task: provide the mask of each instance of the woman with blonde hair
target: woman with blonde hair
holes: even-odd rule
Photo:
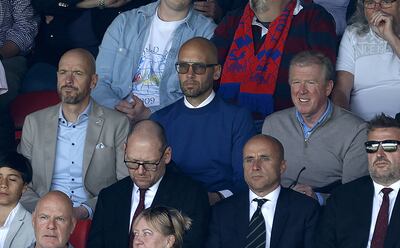
[[[134,247],[169,248],[181,248],[185,231],[189,230],[191,226],[191,219],[182,213],[175,209],[166,207],[159,206],[159,207],[150,208],[146,209],[135,219],[133,227],[134,229]]]

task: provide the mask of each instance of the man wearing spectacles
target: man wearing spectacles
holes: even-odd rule
[[[368,155],[368,163],[369,175],[344,185],[337,189],[328,200],[325,211],[322,218],[317,236],[317,247],[356,248],[362,247],[373,248],[377,248],[400,247],[400,240],[397,232],[400,230],[400,198],[398,194],[400,187],[400,122],[384,114],[381,114],[370,121],[368,131],[368,140],[365,144],[365,148]]]
[[[336,104],[350,110],[367,121],[373,118],[376,114],[383,113],[387,114],[393,117],[399,112],[400,106],[400,101],[397,100],[400,93],[400,79],[399,75],[400,67],[400,1],[396,0],[358,0],[357,9],[348,26],[344,34],[340,45],[337,66],[337,83],[333,91],[332,98]]]
[[[241,151],[245,143],[255,132],[250,114],[245,108],[232,105],[225,102],[213,92],[213,82],[220,77],[221,67],[217,61],[217,50],[213,43],[204,38],[195,37],[183,44],[179,52],[178,61],[175,66],[179,76],[180,85],[184,98],[154,113],[151,118],[161,123],[166,131],[167,137],[174,151],[173,159],[185,174],[202,183],[209,193],[209,199],[211,205],[222,198],[227,197],[234,193],[246,188],[243,178],[243,171],[241,165]]]
[[[282,176],[282,185],[286,187],[291,186],[298,191],[318,199],[322,205],[326,197],[336,186],[353,180],[368,174],[366,166],[367,158],[362,145],[366,140],[366,125],[364,121],[332,103],[329,98],[333,85],[333,67],[331,61],[321,53],[313,51],[305,51],[296,55],[290,63],[289,72],[289,84],[294,107],[274,113],[265,119],[262,131],[265,134],[273,135],[281,141],[288,152],[286,157],[288,166],[286,171]]]
[[[128,137],[125,149],[125,163],[129,171],[130,176],[123,179],[100,192],[89,236],[88,247],[93,248],[105,247],[118,248],[132,247],[134,235],[132,231],[132,224],[142,210],[150,207],[163,206],[175,208],[190,217],[193,222],[192,228],[184,237],[183,247],[194,247],[203,248],[208,222],[208,214],[209,208],[207,194],[201,186],[179,172],[172,160],[172,150],[168,143],[162,126],[156,122],[149,120],[143,120],[136,124]]]
[[[151,113],[174,102],[183,96],[177,81],[178,77],[174,65],[179,47],[187,40],[195,36],[211,38],[216,25],[211,19],[194,10],[192,0],[159,0],[155,2],[130,11],[126,11],[117,17],[109,27],[104,36],[97,59],[97,63],[99,70],[99,85],[93,92],[94,99],[106,106],[117,110],[127,115],[132,122],[148,118]]]

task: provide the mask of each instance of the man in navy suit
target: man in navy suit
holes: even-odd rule
[[[331,248],[400,248],[399,229],[400,231],[400,198],[398,194],[400,186],[400,121],[382,114],[370,121],[368,129],[368,140],[365,144],[366,151],[368,154],[368,167],[370,176],[366,176],[341,186],[329,198],[318,229],[317,240],[318,247]]]
[[[249,191],[225,199],[213,207],[208,239],[206,247],[211,248],[217,247],[224,248],[262,247],[279,248],[313,247],[313,238],[319,211],[319,205],[314,199],[305,195],[280,186],[280,177],[287,167],[284,158],[284,150],[282,144],[276,139],[267,135],[256,135],[247,142],[243,150],[243,165],[245,180],[249,187]],[[252,237],[254,233],[259,233],[258,238]],[[255,221],[260,223],[257,227],[253,226]],[[258,213],[259,218],[255,217]],[[254,246],[256,242],[258,246]]]
[[[87,248],[119,248],[132,247],[132,235],[130,235],[131,226],[140,206],[145,208],[159,206],[165,206],[177,209],[192,218],[192,227],[185,235],[183,242],[183,248],[203,248],[208,222],[208,216],[209,208],[207,192],[200,186],[189,178],[178,172],[171,159],[172,149],[168,146],[164,130],[158,123],[150,120],[137,122],[127,139],[125,154],[125,163],[129,170],[130,176],[102,190],[99,195],[89,236]]]

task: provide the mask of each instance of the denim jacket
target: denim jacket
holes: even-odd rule
[[[132,89],[132,79],[137,70],[142,53],[148,37],[152,19],[155,14],[160,1],[159,1],[125,12],[116,17],[105,33],[96,61],[97,72],[99,77],[98,83],[96,87],[92,92],[92,97],[99,103],[107,107],[112,108],[121,100],[128,96]],[[180,46],[189,39],[196,36],[201,36],[210,39],[216,26],[214,22],[191,8],[185,21],[177,27],[173,35],[173,42],[166,61],[166,66],[161,79],[160,88],[160,105],[149,109],[153,112],[170,104],[182,97],[182,93],[180,89],[178,76],[174,67]]]

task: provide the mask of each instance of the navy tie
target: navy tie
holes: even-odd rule
[[[253,215],[250,221],[248,233],[246,237],[246,244],[245,248],[256,248],[265,247],[266,241],[266,232],[265,221],[261,211],[262,205],[268,200],[264,199],[253,199],[254,202],[255,200],[258,204],[257,209]]]

